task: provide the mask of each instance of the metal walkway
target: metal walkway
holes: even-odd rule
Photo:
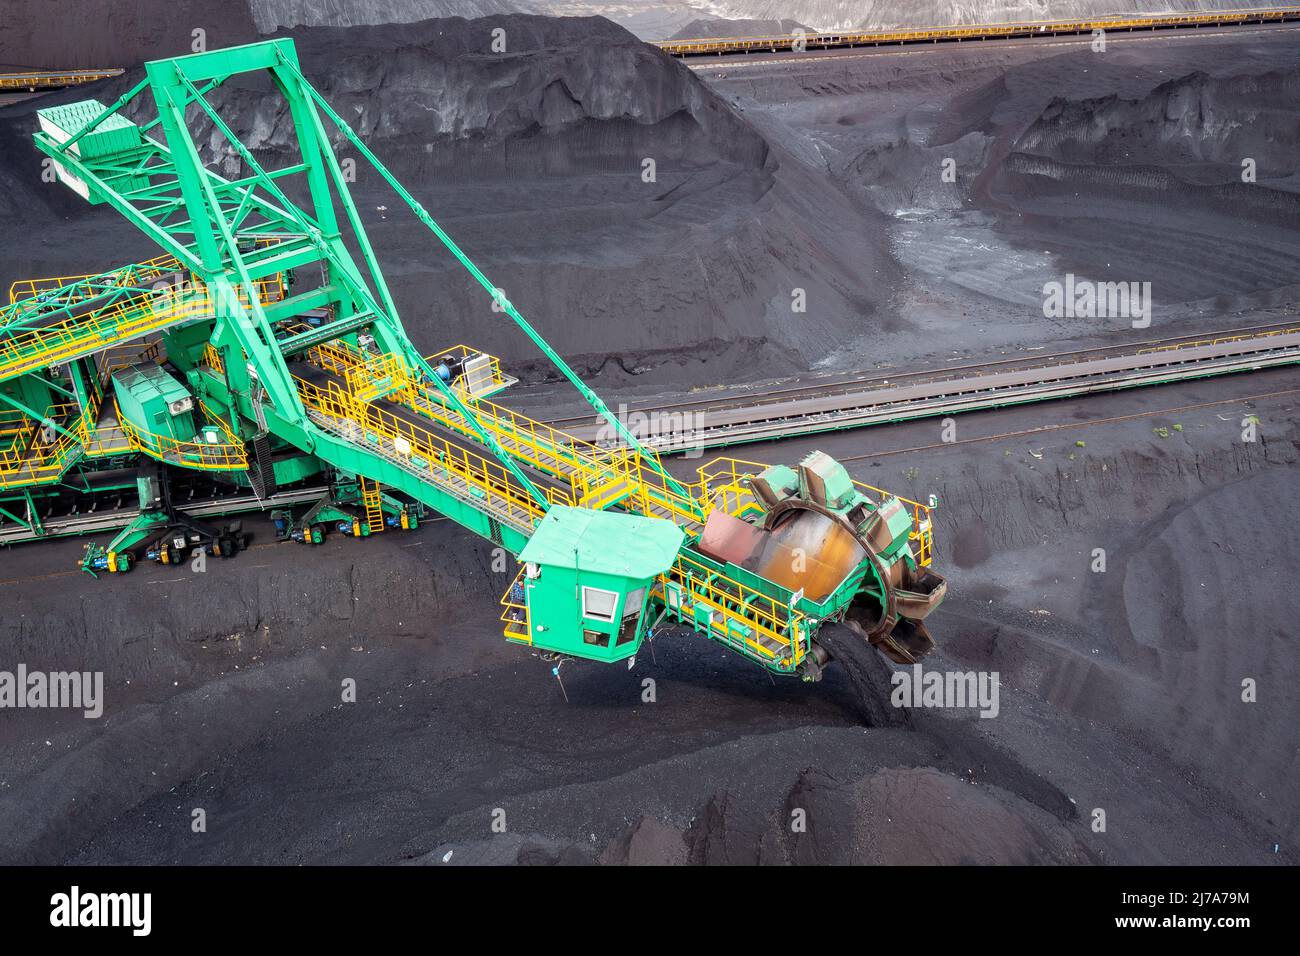
[[[214,317],[214,303],[206,288],[171,256],[163,256],[148,262],[92,276],[63,277],[19,282],[10,287],[10,304],[0,310],[0,381],[48,368],[184,323]],[[263,305],[279,301],[285,292],[279,274],[257,282],[257,291]],[[247,294],[239,294],[240,306],[248,307]]]
[[[633,512],[674,521],[692,536],[701,532],[708,509],[695,500],[683,497],[668,487],[661,474],[629,449],[604,449],[490,401],[478,399],[472,407],[477,420],[514,459],[536,472],[560,481],[562,488],[548,488],[553,503],[578,504],[604,498],[607,506],[616,503]],[[316,366],[330,371],[347,383],[338,390],[363,402],[380,395],[458,436],[460,442],[474,448],[474,456],[485,461],[490,456],[477,441],[475,429],[455,410],[447,406],[438,392],[414,378],[393,356],[367,357],[349,347],[336,344],[309,350],[308,358]],[[422,435],[405,434],[405,440],[421,442],[426,448],[443,453],[448,441],[427,431]],[[619,489],[617,501],[612,499],[613,489]]]
[[[465,501],[522,530],[542,515],[542,509],[489,454],[457,412],[438,402],[439,395],[415,382],[391,356],[367,356],[351,346],[336,343],[309,350],[303,371],[296,379],[304,406],[315,424],[424,480],[432,481]],[[606,450],[483,399],[470,405],[478,420],[537,479],[551,503],[573,505],[616,487],[622,488],[617,504],[622,510],[674,521],[692,538],[701,532],[710,512],[717,508],[738,516],[757,508],[747,482],[767,465],[723,456],[699,468],[697,481],[686,485],[690,498],[683,498],[666,488],[657,472],[637,463],[627,449]],[[900,498],[913,517],[913,545],[921,564],[930,563],[933,531],[930,506]],[[889,491],[858,483],[874,496],[887,497]],[[373,401],[359,395],[375,395],[377,382],[385,383]]]

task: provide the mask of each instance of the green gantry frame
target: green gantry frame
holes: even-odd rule
[[[382,350],[401,356],[410,368],[440,390],[443,400],[475,430],[477,436],[544,511],[549,501],[449,387],[435,374],[408,338],[336,156],[322,114],[395,191],[400,198],[627,444],[678,493],[687,493],[504,296],[304,77],[292,39],[279,39],[147,63],[145,78],[63,142],[43,131],[34,135],[38,147],[91,189],[91,201],[108,203],[202,280],[210,293],[216,322],[210,342],[222,355],[230,390],[249,407],[268,397],[278,418],[291,424],[310,453],[321,436],[304,411],[273,324],[311,309],[330,307],[338,336],[368,326]],[[271,171],[264,168],[206,98],[231,77],[258,72],[267,74],[285,100],[297,137],[297,161]],[[151,95],[158,116],[142,125],[141,143],[132,149],[97,158],[80,156],[74,146],[110,118],[129,109],[139,115],[145,92]],[[234,181],[206,168],[185,117],[188,109],[205,116],[240,158],[249,174]],[[310,264],[321,267],[321,285],[264,307],[254,289],[257,280]],[[280,183],[291,176],[305,180],[309,202],[305,210],[289,199]],[[349,250],[337,211],[339,207],[364,265],[364,273]],[[149,134],[158,127],[163,139]]]

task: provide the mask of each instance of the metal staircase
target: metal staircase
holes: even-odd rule
[[[368,529],[371,534],[382,532],[385,526],[385,522],[380,489],[378,484],[362,476],[359,480]]]

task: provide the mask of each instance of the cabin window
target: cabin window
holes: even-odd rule
[[[589,629],[585,629],[583,633],[584,637],[584,644],[591,645],[608,648],[610,635],[605,633]]]
[[[582,604],[583,616],[596,620],[610,622],[614,620],[615,612],[619,596],[617,592],[583,586],[582,591]]]
[[[630,643],[635,639],[639,627],[640,619],[640,615],[632,615],[623,619],[616,642],[616,646],[621,646]]]
[[[641,588],[628,595],[625,600],[622,621],[616,643],[616,647],[629,643],[635,639],[639,626],[645,589]]]

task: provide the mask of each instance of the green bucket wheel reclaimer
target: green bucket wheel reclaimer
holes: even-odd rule
[[[521,558],[519,573],[503,599],[506,638],[550,655],[608,661],[630,658],[660,622],[691,628],[777,673],[816,679],[829,656],[816,637],[826,625],[844,626],[897,662],[915,661],[933,646],[923,621],[944,596],[945,584],[931,569],[931,508],[856,484],[836,461],[816,452],[791,469],[717,459],[690,485],[675,477],[575,373],[303,76],[292,39],[275,40],[147,63],[144,78],[109,106],[91,100],[38,110],[37,146],[51,158],[60,179],[93,204],[109,205],[159,245],[161,257],[91,277],[18,285],[0,315],[0,424],[12,441],[0,463],[0,519],[42,535],[39,496],[72,490],[129,493],[120,466],[151,461],[163,490],[142,479],[139,513],[107,548],[88,549],[87,570],[125,570],[134,544],[187,516],[166,494],[177,474],[203,473],[248,490],[247,507],[269,508],[322,475],[330,492],[311,503],[309,522],[330,522],[359,536],[391,526],[412,527],[425,507],[443,514]],[[495,312],[507,315],[608,424],[613,442],[592,446],[488,401],[507,382],[493,358],[463,347],[427,361],[406,333],[334,149],[337,141],[368,163],[482,288]],[[268,75],[282,97],[297,141],[281,165],[268,169],[207,99],[223,82],[248,72]],[[229,179],[208,168],[189,120],[211,124],[211,137],[240,159],[240,175]]]

